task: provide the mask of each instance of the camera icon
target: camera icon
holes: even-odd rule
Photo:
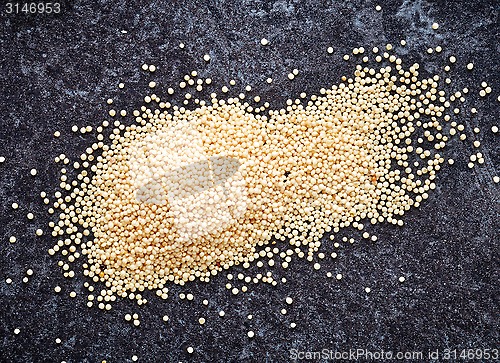
[[[208,156],[204,149],[202,135],[188,122],[181,122],[135,139],[130,147],[129,174],[133,184],[136,202],[163,206],[167,206],[180,242],[184,242],[223,231],[243,216],[247,209],[248,199],[246,183],[241,171],[242,165],[238,159],[230,156],[220,155]]]

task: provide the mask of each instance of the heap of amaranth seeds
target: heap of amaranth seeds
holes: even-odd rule
[[[286,109],[265,111],[258,96],[253,103],[243,102],[245,95],[220,100],[214,93],[209,103],[195,99],[197,107],[192,110],[172,105],[153,94],[145,97],[145,105],[133,112],[136,124],[126,126],[116,119],[109,143],[104,142],[103,129],[109,125],[108,120],[97,128],[97,140],[73,166],[80,172],[75,180],[69,181],[64,169],[61,181],[62,192],[56,192],[54,207],[61,210],[57,223],[51,222],[52,235],[60,239],[48,253],[62,252],[71,263],[82,253],[87,257],[84,274],[106,285],[108,295],[128,296],[146,289],[157,290],[158,296],[167,297],[167,281],[183,284],[196,278],[207,281],[222,270],[241,263],[245,267],[260,257],[272,258],[277,249],[261,251],[257,248],[273,241],[288,241],[291,247],[280,254],[285,268],[293,254],[310,259],[318,251],[323,235],[350,225],[362,230],[364,221],[403,224],[402,215],[412,207],[418,207],[435,185],[433,181],[444,159],[439,153],[448,140],[444,126],[451,118],[445,113],[452,103],[438,87],[439,76],[420,80],[417,63],[404,70],[400,58],[384,53],[389,65],[378,69],[358,65],[353,77],[309,97],[287,101]],[[180,88],[192,87],[199,91],[212,80],[198,78],[195,71],[180,83]],[[60,261],[67,277],[75,276],[67,263]],[[452,96],[454,101],[464,100],[461,94]],[[155,71],[156,67],[144,65],[144,70]],[[193,96],[186,92],[185,105]],[[424,133],[416,143],[416,132]],[[57,161],[69,161],[62,154]],[[117,112],[111,109],[110,116],[117,117]],[[377,55],[376,62],[382,62],[382,56]],[[361,54],[365,51],[360,48],[354,53]],[[450,135],[457,133],[452,126]]]

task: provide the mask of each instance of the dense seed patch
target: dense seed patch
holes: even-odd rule
[[[57,223],[51,222],[52,235],[60,240],[48,253],[62,252],[71,264],[83,253],[86,257],[84,274],[107,287],[107,295],[127,296],[146,289],[157,290],[157,295],[167,298],[167,282],[182,284],[197,278],[207,282],[220,271],[241,264],[245,267],[262,257],[271,257],[280,251],[259,248],[273,241],[290,244],[289,250],[280,254],[285,268],[294,254],[312,261],[312,256],[318,252],[323,234],[335,233],[348,225],[363,231],[365,223],[387,222],[402,225],[405,212],[421,203],[435,187],[434,180],[444,160],[439,153],[449,139],[443,129],[452,117],[446,113],[454,101],[464,101],[460,91],[448,97],[439,87],[440,77],[420,78],[418,63],[405,70],[399,57],[383,53],[389,65],[377,69],[358,65],[352,78],[343,77],[342,82],[307,98],[304,92],[300,99],[288,100],[284,109],[265,112],[268,105],[261,106],[261,97],[254,97],[255,105],[244,101],[245,95],[220,100],[214,93],[209,103],[197,100],[195,109],[173,106],[153,94],[144,98],[144,106],[133,112],[136,123],[127,126],[115,120],[109,143],[104,142],[103,130],[111,124],[107,121],[97,128],[97,141],[72,165],[79,173],[75,180],[69,181],[64,168],[61,180],[61,190],[55,193],[56,201],[49,211],[61,210]],[[210,79],[202,80],[194,71],[179,84],[181,89],[192,86],[200,90]],[[464,129],[451,121],[449,137]],[[65,276],[75,276],[68,264],[61,261]],[[375,241],[377,237],[365,232],[362,237]],[[154,72],[156,67],[144,64],[143,70]],[[353,54],[364,54],[363,47],[354,49]],[[70,163],[64,154],[55,160]],[[260,279],[275,283],[270,275]],[[240,290],[228,284],[234,295]],[[193,97],[186,92],[184,104]],[[110,116],[117,117],[117,112],[111,109]],[[295,76],[300,73],[295,69],[289,74]],[[459,113],[456,106],[451,113]]]

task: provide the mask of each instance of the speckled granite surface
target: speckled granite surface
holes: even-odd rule
[[[348,1],[115,1],[97,0],[63,4],[61,15],[6,15],[2,7],[0,31],[0,155],[8,159],[0,167],[0,362],[129,362],[134,355],[142,362],[290,362],[290,349],[305,351],[358,349],[426,352],[438,349],[499,348],[499,232],[500,192],[491,177],[500,173],[499,139],[489,129],[498,122],[499,48],[498,1],[379,1],[383,11],[376,12],[374,2]],[[234,78],[236,93],[248,85],[276,108],[302,91],[310,94],[339,81],[341,76],[352,72],[355,61],[344,62],[341,57],[354,46],[380,47],[390,41],[406,62],[419,62],[424,72],[442,72],[447,57],[453,54],[459,59],[452,74],[454,91],[467,86],[472,91],[459,118],[466,126],[468,142],[452,141],[444,154],[457,160],[453,166],[446,165],[438,178],[438,187],[420,209],[408,212],[404,228],[380,224],[370,228],[380,239],[370,244],[350,229],[338,235],[356,238],[355,245],[342,244],[336,262],[326,258],[318,272],[303,261],[295,261],[286,272],[276,269],[277,276],[286,276],[288,283],[275,287],[253,286],[248,294],[233,296],[225,290],[222,276],[210,284],[194,283],[184,288],[174,287],[167,302],[151,297],[144,308],[127,301],[118,302],[110,313],[87,308],[82,279],[64,280],[54,259],[45,252],[54,243],[48,236],[36,238],[33,232],[49,221],[38,193],[55,189],[58,168],[51,160],[61,152],[76,158],[93,138],[72,135],[71,126],[98,125],[106,116],[105,100],[111,96],[120,107],[137,107],[150,79],[138,69],[143,62],[159,65],[155,77],[162,91],[193,68],[212,78],[217,89]],[[472,139],[479,138],[486,165],[469,170],[466,166]],[[135,328],[122,317],[135,311],[140,315],[141,327]],[[479,99],[480,82],[487,81],[494,90],[490,96]],[[180,291],[194,293],[194,302],[181,301],[176,297]],[[285,315],[280,314],[286,295],[295,299]],[[442,55],[426,54],[427,47],[442,45]],[[344,274],[341,281],[325,278],[326,271]],[[293,82],[286,78],[293,67],[301,71]],[[29,267],[35,272],[27,284],[21,281]],[[476,65],[471,73],[464,69],[470,60]],[[245,334],[251,328],[257,334],[251,341]],[[263,36],[271,41],[268,47],[259,45]],[[205,65],[202,56],[209,53],[212,61]],[[56,140],[51,134],[59,129],[63,136]],[[208,320],[203,327],[197,323],[201,315]],[[62,294],[53,293],[54,285],[62,286]],[[25,219],[28,212],[36,214],[33,222]],[[39,171],[35,178],[28,174],[32,167]],[[473,126],[483,131],[472,138]],[[221,308],[227,313],[223,319],[216,315]],[[193,355],[185,353],[188,346],[196,348]],[[433,22],[441,24],[437,31],[430,30]],[[160,318],[167,313],[171,320],[166,324]],[[407,39],[407,47],[398,46],[400,39]],[[68,295],[73,289],[79,296],[73,300]],[[118,90],[117,83],[126,82],[125,90]],[[331,242],[325,242],[324,251],[332,250]],[[9,244],[11,234],[17,237],[17,243]],[[325,51],[329,45],[336,50],[330,55]],[[20,203],[18,211],[11,208],[12,202]],[[478,108],[477,116],[470,113],[470,107]],[[264,81],[268,77],[275,79],[271,86]],[[398,276],[406,276],[406,282],[398,283]],[[179,41],[186,44],[184,51],[178,48]],[[210,300],[208,308],[201,303],[205,298]]]

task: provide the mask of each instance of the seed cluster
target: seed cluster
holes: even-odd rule
[[[173,106],[154,94],[145,97],[143,107],[133,112],[136,124],[126,126],[116,119],[108,143],[104,142],[104,131],[111,123],[107,121],[97,128],[97,140],[72,166],[80,173],[71,182],[63,167],[60,188],[50,213],[60,210],[57,223],[51,221],[52,235],[60,239],[48,253],[62,252],[70,264],[80,257],[80,252],[87,257],[84,274],[107,287],[98,298],[99,306],[109,310],[113,295],[138,299],[141,304],[147,301],[138,293],[150,288],[163,298],[168,298],[167,282],[182,284],[197,278],[207,282],[221,271],[240,264],[248,268],[253,261],[280,253],[276,248],[259,249],[271,242],[289,241],[291,247],[280,254],[285,268],[293,255],[310,260],[319,250],[324,233],[335,233],[348,225],[363,231],[365,223],[387,222],[403,226],[402,216],[411,208],[419,206],[435,186],[434,179],[445,160],[439,153],[451,137],[464,129],[463,125],[457,125],[446,112],[457,115],[461,110],[451,105],[456,101],[463,102],[466,89],[448,96],[439,86],[440,77],[420,78],[418,63],[404,70],[401,59],[373,47],[378,64],[385,58],[389,64],[379,69],[358,65],[352,78],[343,77],[342,82],[309,97],[303,92],[297,100],[288,100],[284,109],[272,110],[255,95],[253,103],[245,102],[245,94],[220,100],[214,92],[209,103],[195,99],[196,109]],[[179,84],[181,90],[191,86],[200,91],[211,79],[202,80],[194,71]],[[66,277],[75,276],[68,263],[59,261]],[[128,112],[109,110],[110,117],[126,117]],[[269,274],[253,280],[277,283]],[[153,73],[157,67],[144,64],[142,69]],[[60,155],[55,161],[69,163],[65,155]],[[362,47],[353,49],[354,56],[366,51]],[[227,288],[235,294],[240,291],[229,283]],[[295,69],[288,75],[291,80],[300,73]],[[193,95],[186,93],[184,104],[188,104]],[[363,238],[370,238],[370,234],[364,231]],[[335,274],[339,281],[343,274]],[[82,133],[93,129],[82,128]],[[230,90],[224,85],[222,92]]]

